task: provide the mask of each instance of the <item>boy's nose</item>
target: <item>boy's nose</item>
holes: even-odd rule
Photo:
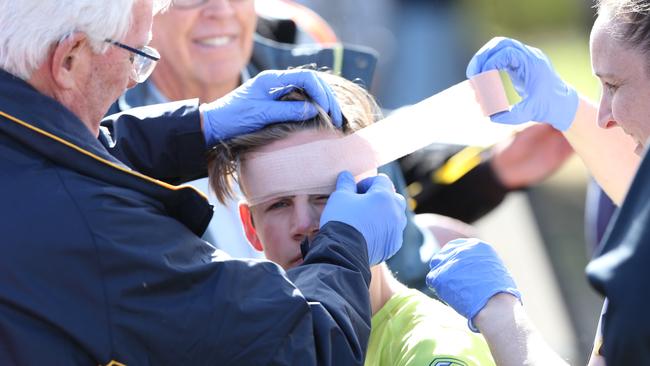
[[[294,220],[294,225],[292,235],[295,240],[302,241],[306,237],[312,238],[319,230],[319,225],[320,213],[315,209],[309,205],[308,206],[296,209]]]

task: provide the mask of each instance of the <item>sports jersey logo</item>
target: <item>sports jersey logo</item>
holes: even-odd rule
[[[459,359],[454,358],[450,357],[445,357],[443,358],[436,358],[428,365],[431,366],[468,366],[467,363]]]

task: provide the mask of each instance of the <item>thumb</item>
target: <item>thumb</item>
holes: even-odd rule
[[[339,174],[337,179],[336,186],[336,191],[343,191],[348,192],[357,193],[356,187],[357,186],[352,175],[349,171],[344,171]]]
[[[529,100],[523,100],[512,107],[511,111],[502,112],[491,116],[491,120],[498,123],[514,125],[523,123],[528,122],[532,120],[532,115],[529,110]]]

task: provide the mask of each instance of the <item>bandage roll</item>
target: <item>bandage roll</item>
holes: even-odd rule
[[[458,140],[458,134],[475,134],[480,145],[480,139],[489,135],[493,140],[512,132],[512,126],[496,125],[489,121],[488,115],[508,110],[509,104],[498,72],[493,70],[481,74],[453,86],[412,106],[401,109],[388,117],[350,135],[338,139],[322,140],[271,152],[251,154],[242,165],[241,176],[247,177],[242,183],[249,205],[256,205],[274,198],[299,194],[329,194],[334,190],[337,174],[347,169],[359,180],[366,176],[375,174],[378,167],[434,143],[447,143],[451,140]]]

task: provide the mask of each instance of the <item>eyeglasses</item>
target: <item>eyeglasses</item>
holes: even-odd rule
[[[185,9],[189,9],[201,6],[209,2],[211,0],[172,0],[172,5],[174,8]],[[246,1],[248,0],[228,0],[231,2],[237,2]]]
[[[122,43],[108,39],[104,41],[113,45],[124,49],[132,53],[130,58],[133,68],[130,76],[132,80],[138,83],[144,82],[152,73],[157,63],[160,59],[160,55],[157,50],[149,46],[145,46],[140,49],[137,49]]]
[[[172,2],[172,6],[176,8],[187,9],[198,7],[208,2],[210,0],[173,0]]]

